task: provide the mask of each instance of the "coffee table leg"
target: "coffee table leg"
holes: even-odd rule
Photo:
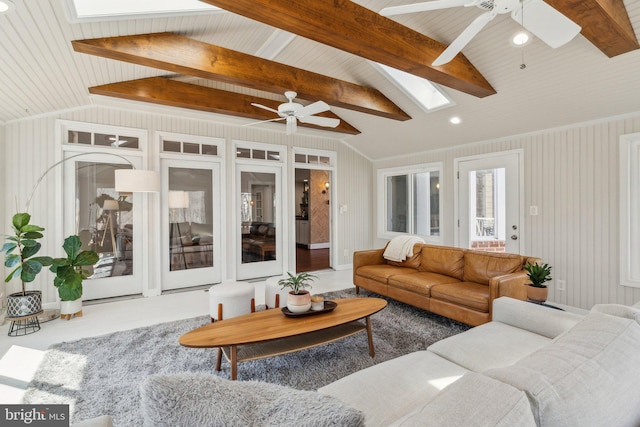
[[[375,357],[375,352],[374,345],[372,337],[372,331],[370,318],[368,315],[366,318],[366,326],[368,339],[369,349],[369,353],[372,358]]]
[[[232,345],[230,349],[231,355],[230,359],[231,358],[230,362],[231,366],[231,380],[236,380],[237,378],[237,347],[236,345]]]
[[[219,372],[220,370],[221,372],[222,351],[222,348],[220,347],[218,347],[216,361],[215,370]]]

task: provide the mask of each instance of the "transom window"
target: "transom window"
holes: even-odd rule
[[[440,219],[441,215],[440,186],[442,171],[441,163],[427,165],[388,169],[379,169],[378,174],[378,233],[380,238],[391,238],[396,235],[405,234],[419,235],[430,241],[440,241]]]

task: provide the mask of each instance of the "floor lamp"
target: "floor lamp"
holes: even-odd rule
[[[105,224],[103,236],[100,245],[103,246],[106,235],[108,229],[111,234],[112,248],[112,253],[117,254],[116,245],[115,233],[113,225],[113,211],[119,211],[119,202],[116,200],[105,200],[103,208],[107,213],[107,219]]]
[[[119,192],[126,192],[130,193],[137,192],[160,192],[160,178],[159,173],[151,170],[136,169],[132,162],[125,157],[114,153],[104,152],[87,152],[73,155],[65,158],[55,163],[45,170],[36,182],[26,203],[24,212],[28,212],[30,204],[37,188],[48,173],[56,167],[68,161],[78,157],[92,155],[107,155],[116,157],[125,161],[132,169],[120,169],[116,170],[114,175],[115,181],[115,190]]]
[[[171,215],[170,244],[170,265],[172,264],[172,260],[174,247],[175,232],[177,231],[177,239],[179,240],[180,250],[182,257],[184,269],[188,269],[180,227],[177,215],[177,209],[187,209],[189,206],[189,193],[185,191],[169,191],[168,198],[168,203]],[[174,270],[171,267],[170,270]]]

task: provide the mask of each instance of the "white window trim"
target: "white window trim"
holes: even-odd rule
[[[620,285],[630,287],[640,287],[640,267],[637,261],[640,257],[640,132],[635,134],[623,135],[620,138],[620,216]]]
[[[378,169],[377,174],[377,219],[377,237],[380,239],[390,239],[397,236],[409,234],[409,233],[394,232],[386,230],[387,218],[387,208],[386,204],[387,196],[387,191],[386,184],[388,176],[409,175],[417,173],[434,172],[438,172],[440,177],[439,198],[439,208],[438,212],[440,225],[439,224],[440,232],[439,236],[424,235],[420,235],[426,242],[431,243],[441,244],[443,240],[443,218],[442,214],[443,202],[443,162],[435,162],[421,165],[412,165],[399,167]],[[413,210],[410,209],[407,221],[408,225],[413,223]],[[413,207],[413,196],[411,190],[409,193],[409,204]]]

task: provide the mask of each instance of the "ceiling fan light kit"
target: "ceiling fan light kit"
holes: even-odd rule
[[[15,8],[15,4],[10,0],[0,0],[0,14],[8,13],[9,12]]]
[[[475,6],[486,11],[475,19],[442,53],[431,65],[440,66],[449,62],[491,21],[499,14],[511,13],[511,17],[525,29],[553,48],[557,48],[569,42],[581,31],[581,27],[542,0],[434,0],[431,1],[402,6],[397,6],[381,9],[380,14],[384,16],[391,16],[401,14],[444,9],[463,6],[468,7]]]
[[[250,105],[278,114],[278,118],[246,124],[245,126],[249,126],[261,123],[280,121],[285,121],[286,125],[286,134],[289,135],[296,133],[298,120],[302,123],[325,127],[335,128],[340,124],[340,120],[335,118],[314,116],[317,114],[330,110],[330,106],[323,101],[318,101],[306,106],[293,101],[298,94],[293,91],[286,91],[285,96],[289,101],[279,105],[277,110],[261,104],[253,103]]]

